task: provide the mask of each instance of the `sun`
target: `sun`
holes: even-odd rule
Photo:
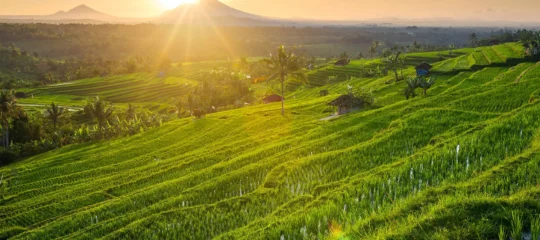
[[[172,9],[175,8],[180,5],[185,4],[195,3],[199,1],[197,0],[158,0],[162,6],[168,9]]]

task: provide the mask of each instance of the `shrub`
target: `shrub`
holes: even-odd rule
[[[326,96],[330,93],[329,92],[328,90],[322,90],[321,89],[320,94],[321,97]]]
[[[19,158],[18,154],[15,152],[4,148],[0,148],[0,166],[6,165],[15,161]]]

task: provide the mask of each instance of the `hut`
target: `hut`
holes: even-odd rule
[[[425,76],[429,76],[430,74],[430,70],[432,69],[432,65],[431,65],[426,62],[422,62],[420,65],[416,66],[416,70],[417,76],[421,77]]]
[[[266,104],[277,102],[281,102],[283,99],[282,97],[276,94],[271,95],[267,96],[263,99],[263,103]]]
[[[350,59],[341,59],[334,63],[335,66],[345,66],[349,64],[350,63]]]
[[[336,115],[341,115],[360,110],[360,109],[366,105],[363,99],[358,98],[351,94],[345,94],[347,95],[342,95],[328,104],[328,105],[333,106],[337,108],[336,113]]]

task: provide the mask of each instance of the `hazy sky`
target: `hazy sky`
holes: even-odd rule
[[[248,12],[266,16],[288,18],[292,17],[299,18],[345,20],[359,20],[394,17],[399,18],[445,18],[520,21],[540,21],[540,0],[407,0],[220,0],[223,2],[238,9]],[[50,14],[60,10],[67,10],[81,4],[85,4],[97,10],[113,15],[124,17],[146,17],[159,15],[167,9],[159,1],[183,1],[181,0],[0,0],[0,15],[37,15]]]

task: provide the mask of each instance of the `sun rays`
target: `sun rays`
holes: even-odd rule
[[[189,4],[198,2],[198,0],[158,0],[161,5],[165,8],[168,9],[172,9],[177,7],[180,5],[185,4]]]

